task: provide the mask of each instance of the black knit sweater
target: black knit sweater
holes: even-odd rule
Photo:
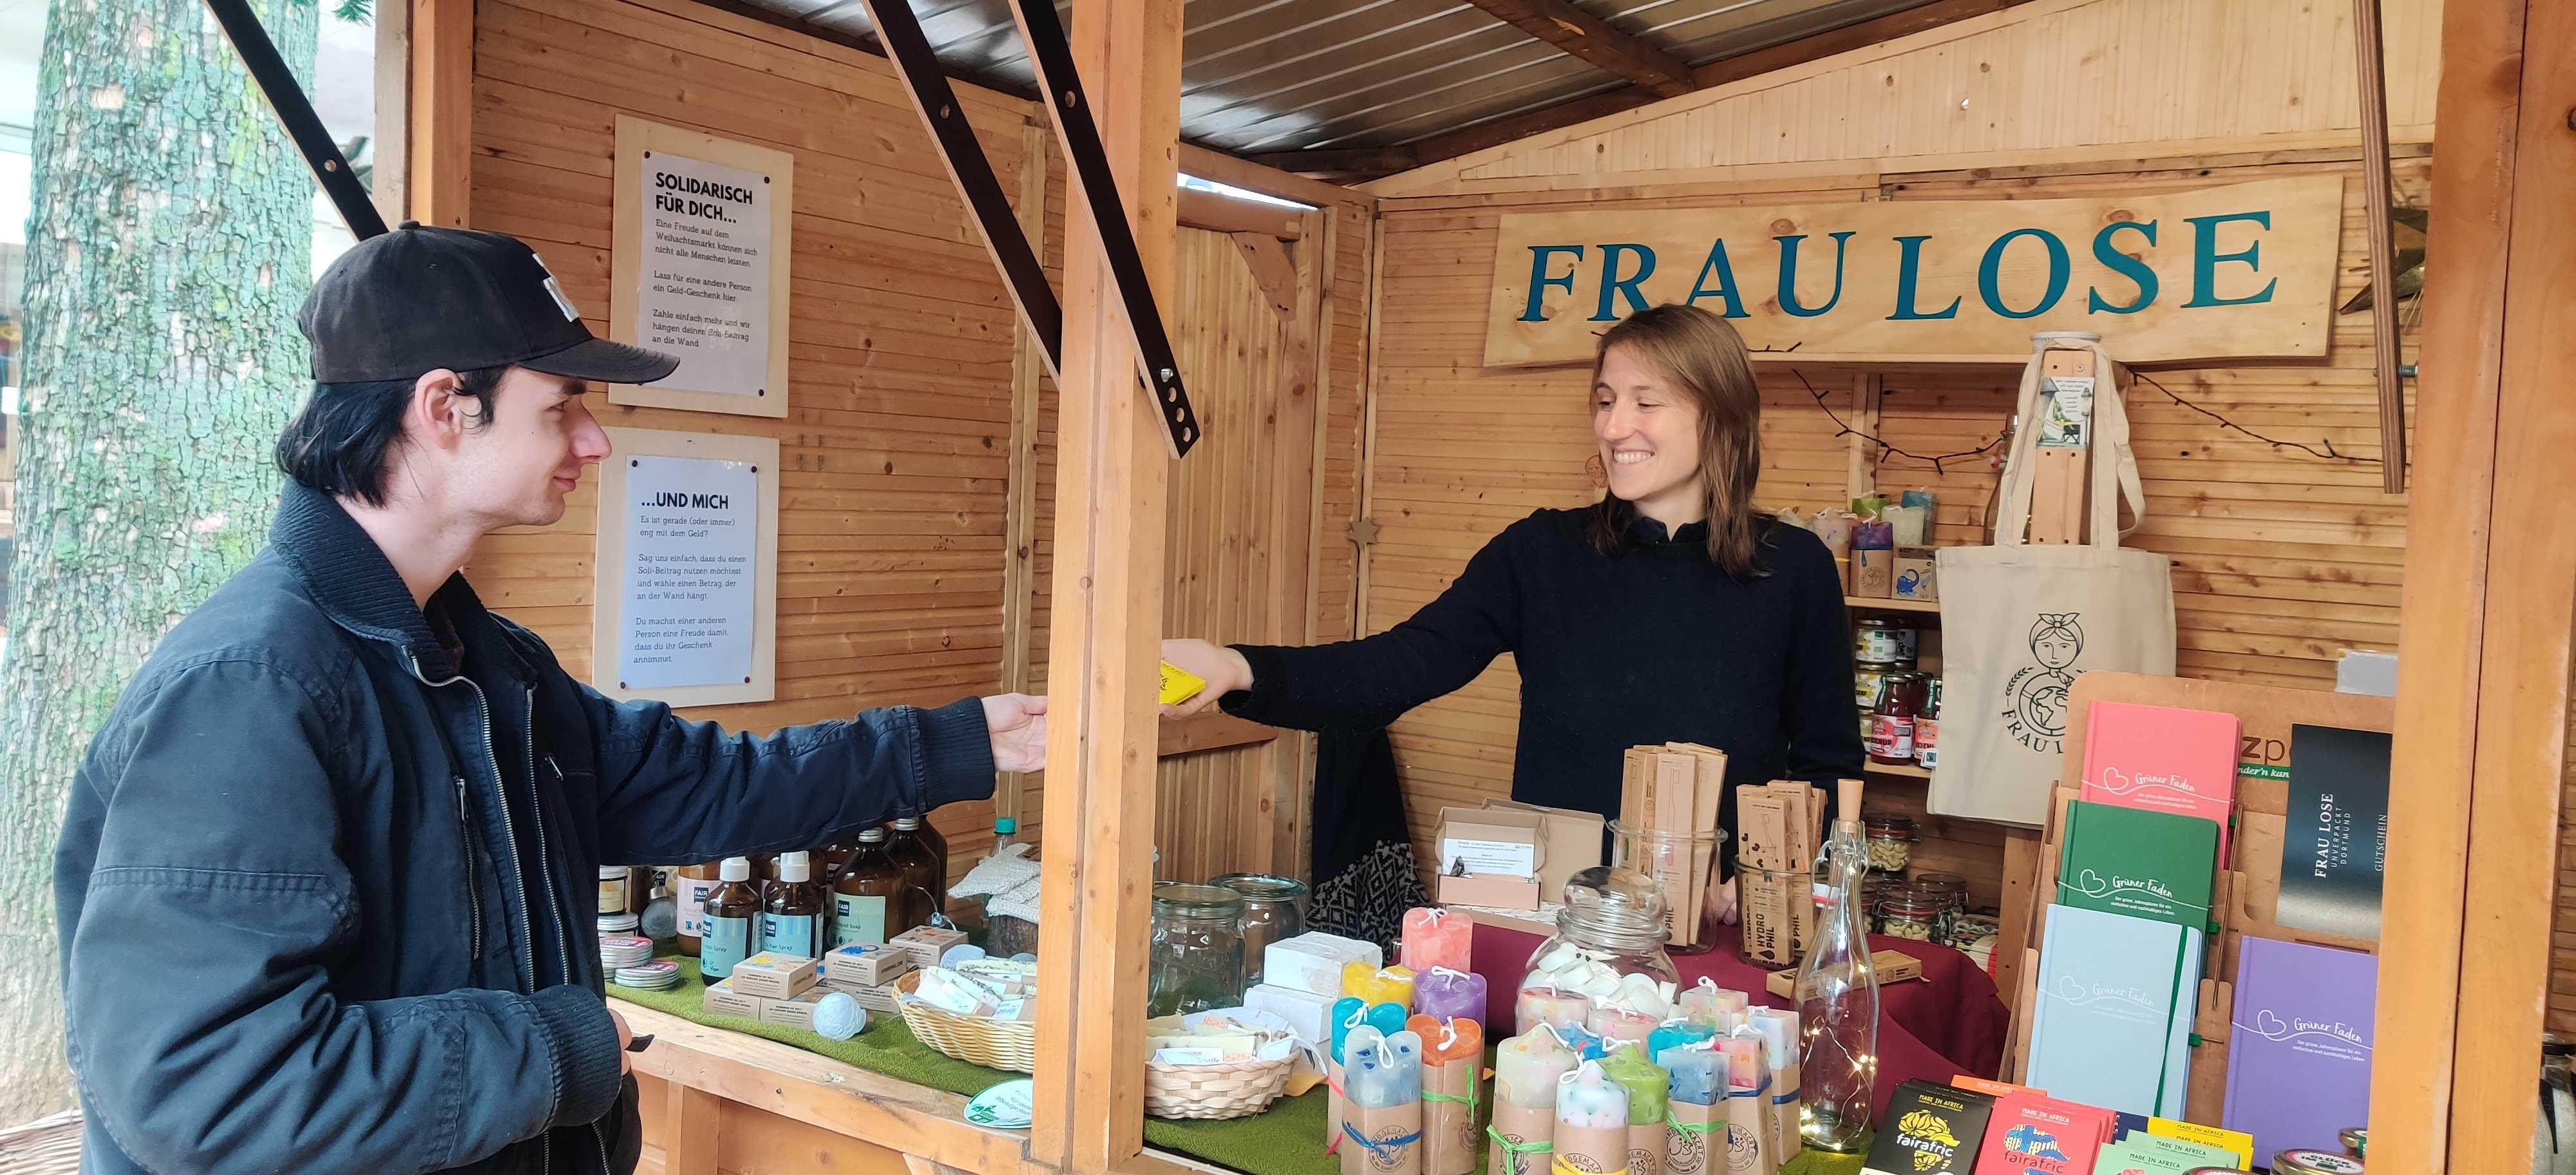
[[[1824,545],[1809,532],[1764,519],[1758,524],[1757,577],[1732,578],[1708,558],[1704,524],[1686,524],[1675,537],[1650,518],[1630,522],[1628,550],[1604,555],[1586,540],[1592,511],[1541,510],[1510,526],[1479,551],[1445,592],[1394,628],[1366,639],[1309,647],[1238,646],[1254,672],[1254,687],[1220,699],[1229,713],[1265,724],[1307,730],[1378,727],[1469,682],[1503,652],[1514,652],[1522,682],[1513,799],[1616,816],[1624,751],[1631,746],[1684,740],[1716,747],[1728,753],[1728,786],[1798,777],[1822,786],[1862,771],[1849,631],[1837,569]],[[1721,826],[1734,832],[1735,804],[1722,804]]]

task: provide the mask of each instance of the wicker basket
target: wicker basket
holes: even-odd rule
[[[960,1016],[915,1000],[900,1002],[901,1014],[914,1036],[937,1051],[952,1058],[990,1068],[1033,1074],[1036,1031],[1033,1021],[1007,1021],[984,1017]],[[915,970],[897,981],[897,991],[907,995],[915,991],[924,973]]]
[[[1148,1061],[1144,1111],[1151,1116],[1170,1119],[1224,1120],[1259,1114],[1280,1096],[1295,1064],[1293,1055],[1273,1061],[1249,1061],[1212,1065],[1173,1065]]]

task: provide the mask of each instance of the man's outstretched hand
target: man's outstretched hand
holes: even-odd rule
[[[1046,697],[1021,694],[1004,694],[981,697],[996,770],[1004,772],[1024,772],[1043,770],[1046,758]]]

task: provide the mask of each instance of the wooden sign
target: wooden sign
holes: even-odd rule
[[[2324,355],[2327,347],[2341,223],[2341,178],[2319,175],[2176,192],[2042,200],[1880,201],[1764,207],[1560,212],[1503,216],[1496,247],[1484,362],[1502,366],[1584,361],[1592,357],[1598,333],[1633,311],[1668,302],[1694,304],[1729,317],[1758,357],[1879,362],[2023,362],[2035,331],[2096,331],[2114,356],[2129,362]]]

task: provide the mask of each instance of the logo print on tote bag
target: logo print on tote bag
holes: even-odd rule
[[[2073,675],[2068,670],[2082,651],[2085,636],[2078,620],[2080,613],[2037,614],[2028,641],[2035,663],[2014,672],[2004,691],[2011,708],[2003,712],[2011,737],[2030,750],[2050,754],[2061,752]]]

